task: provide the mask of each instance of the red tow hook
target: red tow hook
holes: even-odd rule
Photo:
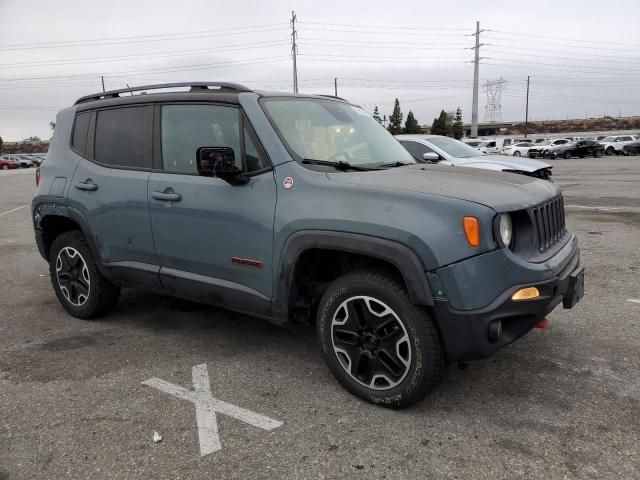
[[[535,326],[536,328],[543,329],[547,327],[548,323],[548,319],[546,318],[544,318],[536,323]]]

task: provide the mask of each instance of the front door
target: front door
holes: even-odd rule
[[[157,105],[155,115],[159,138],[156,171],[152,172],[149,183],[149,203],[154,241],[161,268],[161,280],[165,288],[174,294],[239,310],[268,315],[272,289],[272,268],[273,224],[276,201],[276,190],[274,177],[253,131],[244,118],[240,109],[234,106],[205,104]],[[241,185],[232,185],[219,178],[199,176],[196,161],[196,149],[206,146],[224,146],[233,149],[236,165],[249,175],[249,183]]]

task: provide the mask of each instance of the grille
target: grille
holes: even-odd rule
[[[565,223],[564,201],[562,195],[548,201],[531,209],[532,216],[538,242],[538,251],[543,252],[553,246],[557,241],[563,237],[566,232]]]

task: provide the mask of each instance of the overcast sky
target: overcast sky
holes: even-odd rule
[[[461,106],[465,122],[471,117],[473,37],[476,19],[486,31],[482,35],[480,81],[506,79],[502,100],[503,120],[523,120],[527,74],[531,76],[530,119],[580,118],[602,115],[640,115],[640,1],[544,0],[535,2],[458,0],[453,2],[346,0],[305,1],[131,0],[65,0],[58,2],[35,0],[0,0],[0,136],[10,141],[33,135],[49,138],[49,121],[54,120],[56,111],[72,103],[77,97],[101,90],[101,74],[107,89],[168,81],[215,80],[236,81],[257,89],[291,91],[290,16],[293,9],[298,16],[299,76],[300,92],[333,94],[333,77],[338,77],[338,94],[372,111],[377,104],[381,114],[389,114],[397,96],[405,114],[412,110],[420,123],[430,124],[441,109],[454,110]],[[485,93],[480,92],[480,121],[484,120]]]

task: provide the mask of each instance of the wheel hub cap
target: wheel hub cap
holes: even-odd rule
[[[332,318],[331,331],[334,352],[341,366],[355,381],[369,388],[377,390],[387,390],[393,388],[403,381],[411,367],[412,352],[407,330],[397,314],[385,303],[375,298],[367,296],[354,296],[341,303]]]
[[[59,253],[56,259],[56,277],[61,291],[68,302],[75,306],[81,306],[85,304],[89,297],[91,286],[89,271],[86,262],[80,253],[72,247],[64,247]]]

